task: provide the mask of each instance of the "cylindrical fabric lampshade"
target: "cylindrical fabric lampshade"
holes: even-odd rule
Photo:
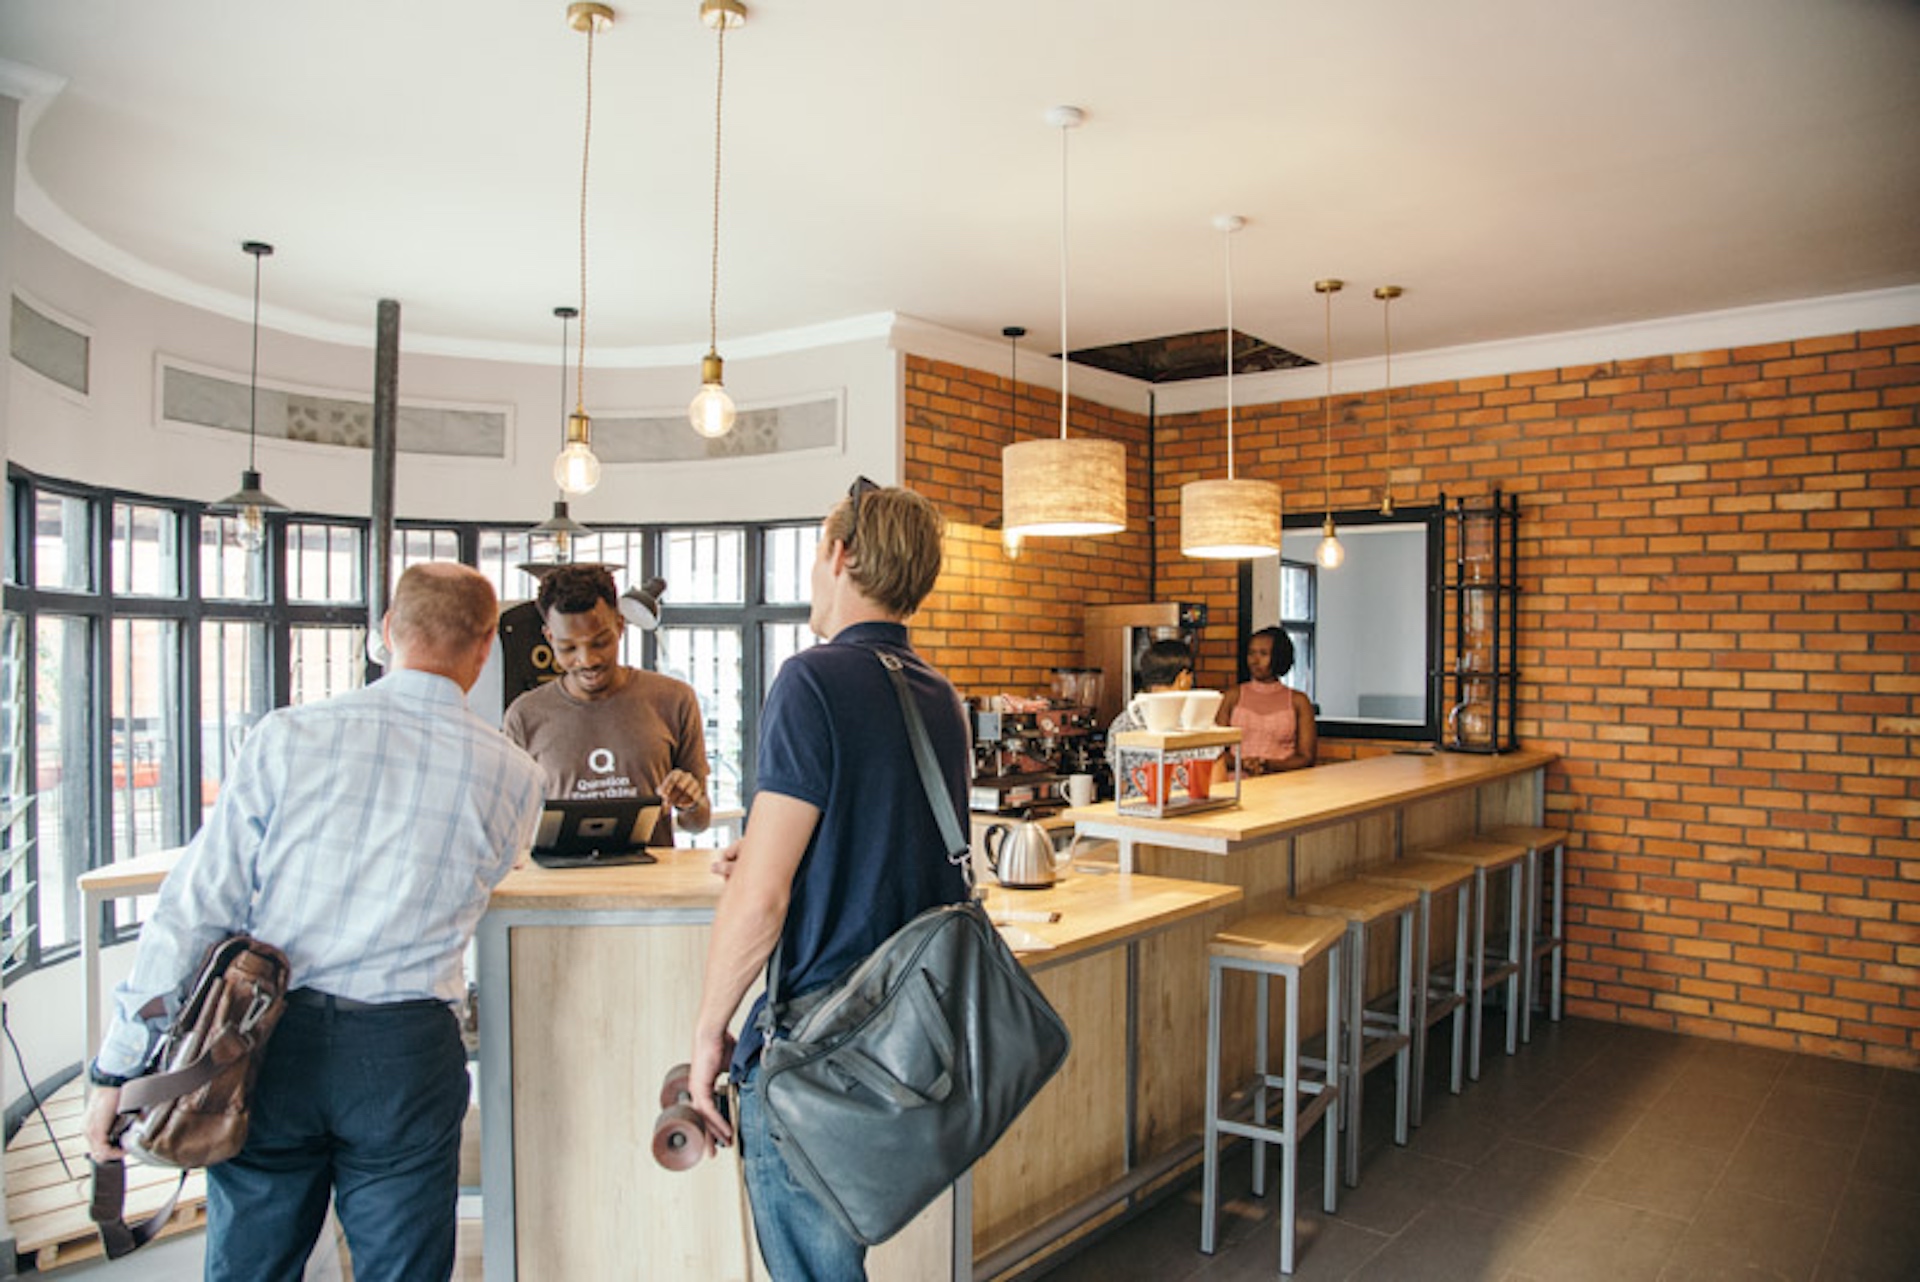
[[[1181,548],[1185,555],[1200,558],[1241,559],[1277,555],[1280,549],[1281,523],[1281,492],[1275,483],[1252,479],[1190,481],[1181,488]]]
[[[1090,535],[1120,532],[1126,529],[1126,457],[1124,445],[1115,441],[1087,438],[1049,438],[1012,443],[1003,449],[1003,527],[1006,532],[1026,536]]]

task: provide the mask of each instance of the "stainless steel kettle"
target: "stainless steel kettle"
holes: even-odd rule
[[[1015,889],[1040,889],[1050,887],[1056,883],[1059,865],[1065,861],[1056,855],[1051,834],[1038,822],[1026,821],[1012,827],[1002,824],[991,825],[983,833],[982,844],[989,866],[1002,885]]]

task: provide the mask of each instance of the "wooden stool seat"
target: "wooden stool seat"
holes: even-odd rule
[[[1414,857],[1364,868],[1359,875],[1361,880],[1403,887],[1430,894],[1444,893],[1471,879],[1473,874],[1472,867],[1461,862],[1436,860]]]
[[[1213,936],[1209,946],[1210,956],[1253,962],[1302,967],[1341,939],[1345,928],[1339,921],[1298,913],[1272,912],[1254,915],[1239,921]]]
[[[1527,847],[1527,884],[1526,894],[1527,962],[1523,979],[1521,1041],[1530,1041],[1532,1018],[1543,960],[1548,961],[1547,1013],[1557,1023],[1562,1015],[1565,938],[1564,928],[1566,844],[1571,834],[1567,828],[1529,825],[1509,825],[1488,830],[1479,836],[1496,841],[1521,843]]]
[[[1290,906],[1310,915],[1341,917],[1351,922],[1369,925],[1414,906],[1419,898],[1416,890],[1356,879],[1326,885],[1290,898]]]
[[[1462,863],[1491,872],[1499,870],[1526,859],[1529,847],[1523,842],[1495,839],[1483,836],[1450,842],[1440,846],[1429,847],[1417,852],[1416,857]]]

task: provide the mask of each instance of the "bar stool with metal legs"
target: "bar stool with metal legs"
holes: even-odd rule
[[[1486,831],[1480,835],[1491,840],[1522,843],[1527,847],[1529,954],[1523,978],[1521,1041],[1530,1041],[1532,1013],[1538,999],[1539,962],[1547,959],[1550,979],[1546,1006],[1551,1021],[1561,1021],[1564,971],[1565,845],[1570,833],[1566,829],[1525,825],[1509,825]],[[1552,853],[1550,888],[1542,882],[1547,871],[1542,856]]]
[[[1360,874],[1360,879],[1413,890],[1419,895],[1414,956],[1414,1012],[1411,1053],[1415,1076],[1410,1105],[1410,1122],[1417,1127],[1422,1121],[1428,1030],[1451,1015],[1453,1023],[1449,1086],[1453,1095],[1461,1092],[1468,1013],[1466,991],[1468,980],[1467,946],[1469,942],[1472,868],[1467,865],[1415,858],[1366,867]],[[1457,906],[1452,965],[1436,969],[1431,966],[1433,898],[1451,893]]]
[[[1298,1140],[1318,1121],[1325,1125],[1323,1207],[1331,1215],[1337,1206],[1338,1129],[1328,1110],[1336,1106],[1340,1097],[1339,1040],[1344,925],[1339,920],[1287,913],[1265,913],[1246,918],[1214,936],[1209,945],[1208,1047],[1201,1252],[1214,1253],[1218,1185],[1219,1139],[1223,1133],[1253,1140],[1252,1192],[1264,1196],[1266,1144],[1281,1146],[1280,1272],[1291,1275],[1294,1267]],[[1256,1028],[1254,1076],[1234,1094],[1238,1100],[1251,1095],[1251,1122],[1222,1117],[1221,1087],[1223,974],[1228,971],[1251,972],[1256,978]],[[1327,957],[1327,1051],[1320,1080],[1304,1078],[1299,1029],[1302,976],[1306,966],[1324,953]],[[1268,979],[1280,975],[1284,988],[1284,1070],[1281,1076],[1270,1075]],[[1280,1125],[1270,1125],[1268,1092],[1278,1090]]]
[[[1417,857],[1465,864],[1472,869],[1474,878],[1470,960],[1471,968],[1469,1077],[1479,1081],[1484,1021],[1484,1000],[1489,989],[1506,984],[1506,1054],[1517,1054],[1523,958],[1529,955],[1531,945],[1524,905],[1527,847],[1522,843],[1469,838],[1415,852]],[[1509,897],[1506,957],[1489,964],[1489,876],[1500,873],[1507,874]]]
[[[1411,889],[1362,880],[1349,880],[1322,886],[1292,897],[1288,908],[1319,916],[1333,917],[1345,921],[1347,964],[1341,1104],[1342,1123],[1346,1134],[1346,1184],[1358,1186],[1364,1080],[1367,1073],[1391,1057],[1395,1062],[1395,1144],[1407,1144],[1411,1049],[1416,997],[1414,983],[1415,917],[1420,895]],[[1395,923],[1398,927],[1398,981],[1391,994],[1391,1011],[1369,1010],[1368,967],[1373,927]]]

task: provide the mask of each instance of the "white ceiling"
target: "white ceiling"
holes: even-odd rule
[[[1043,118],[1059,102],[1088,112],[1069,144],[1072,344],[1078,347],[1219,327],[1225,318],[1220,212],[1248,218],[1234,245],[1237,328],[1313,356],[1325,346],[1315,277],[1346,277],[1334,324],[1340,357],[1379,351],[1375,284],[1398,283],[1394,347],[1408,352],[1920,283],[1920,5],[1910,0],[1374,0],[1370,3],[1134,0],[747,0],[751,21],[728,38],[719,349],[738,358],[888,312],[994,340],[1004,324],[1027,325],[1036,350],[1058,346],[1062,137]],[[370,343],[377,298],[400,299],[407,348],[545,360],[558,350],[553,305],[575,301],[586,39],[565,24],[565,0],[0,0],[0,85],[29,86],[18,210],[32,228],[114,274],[182,300],[245,316],[252,275],[241,239],[274,241],[263,290],[270,325]],[[694,361],[707,333],[715,37],[697,21],[698,0],[615,0],[619,22],[595,42],[588,344],[594,363]]]

